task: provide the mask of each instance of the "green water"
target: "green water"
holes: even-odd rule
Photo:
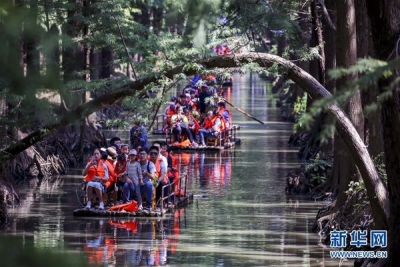
[[[221,153],[194,153],[181,155],[181,171],[189,175],[188,190],[194,193],[195,199],[193,204],[161,219],[111,220],[95,218],[73,218],[72,211],[78,204],[74,193],[82,178],[77,170],[71,170],[70,174],[48,182],[32,181],[21,191],[24,198],[21,207],[12,210],[15,217],[7,231],[1,235],[0,258],[5,266],[151,266],[156,265],[185,266],[338,266],[343,263],[329,258],[329,249],[319,245],[319,236],[310,230],[317,212],[324,203],[301,200],[287,197],[284,192],[285,178],[289,170],[299,166],[296,149],[287,147],[287,141],[293,125],[280,121],[280,111],[274,107],[274,99],[269,95],[265,82],[254,76],[247,75],[243,77],[235,76],[233,88],[226,93],[227,100],[267,123],[262,125],[233,110],[234,123],[241,126],[239,133],[242,143],[233,150],[228,150]],[[352,265],[350,261],[343,265]]]

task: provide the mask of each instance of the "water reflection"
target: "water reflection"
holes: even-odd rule
[[[184,210],[180,209],[175,211],[172,215],[161,219],[127,219],[87,220],[81,221],[82,228],[78,231],[83,233],[69,240],[68,244],[81,244],[89,266],[95,266],[99,265],[108,266],[161,266],[167,264],[169,256],[176,254],[181,227],[186,227],[184,220]]]
[[[226,150],[222,152],[213,152],[209,153],[201,152],[200,153],[196,152],[189,153],[183,152],[178,154],[181,173],[186,174],[190,177],[188,186],[193,190],[198,184],[198,189],[200,190],[202,195],[223,196],[229,192],[229,186],[231,178],[232,166],[232,161],[234,158],[234,150]]]

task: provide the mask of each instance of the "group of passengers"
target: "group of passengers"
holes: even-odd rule
[[[104,209],[103,193],[108,193],[114,190],[117,190],[117,203],[125,203],[129,202],[133,199],[137,199],[138,210],[154,208],[156,203],[162,203],[160,200],[164,193],[164,197],[168,197],[170,192],[169,187],[165,187],[163,192],[163,186],[167,185],[176,181],[179,177],[179,173],[177,173],[177,162],[172,159],[172,155],[167,150],[167,142],[154,141],[149,148],[138,145],[131,149],[128,144],[122,144],[118,137],[115,137],[110,140],[110,146],[106,149],[95,149],[82,173],[85,177],[88,200],[86,208],[91,209],[93,197],[97,196],[99,200],[99,209]],[[142,195],[147,200],[143,208],[142,204]],[[170,199],[163,199],[167,204]],[[171,189],[176,190],[173,186]]]
[[[181,142],[183,134],[189,141],[191,147],[206,147],[205,138],[209,136],[216,137],[221,133],[232,126],[232,119],[231,112],[226,108],[226,104],[224,100],[218,101],[215,108],[209,98],[219,98],[215,85],[215,78],[207,78],[211,81],[208,83],[195,77],[193,79],[189,89],[184,89],[186,93],[182,94],[178,97],[172,97],[171,102],[164,111],[164,116],[166,120],[166,130],[171,130],[176,144]],[[199,87],[195,86],[200,83]]]

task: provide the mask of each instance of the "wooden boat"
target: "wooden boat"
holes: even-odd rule
[[[101,210],[95,207],[89,209],[85,208],[85,198],[87,198],[86,194],[85,187],[81,185],[77,192],[78,201],[82,203],[80,208],[78,208],[73,211],[73,215],[79,217],[160,217],[168,213],[170,213],[179,208],[184,207],[189,204],[193,203],[193,194],[186,191],[186,186],[188,178],[186,174],[185,176],[170,184],[163,186],[162,192],[164,192],[164,188],[169,187],[172,192],[169,196],[163,196],[160,198],[161,206],[154,209],[137,211],[132,212],[124,210],[116,211],[118,210],[107,209]],[[181,189],[182,195],[177,196],[172,188],[176,186]],[[168,202],[168,199],[172,199],[172,202]],[[164,201],[169,204],[164,205]]]
[[[189,204],[193,203],[193,194],[188,192],[187,196],[177,197],[174,203],[168,205],[168,207],[162,208],[157,208],[154,210],[148,211],[144,210],[135,212],[119,211],[101,210],[94,208],[89,209],[83,208],[78,208],[73,211],[73,215],[79,217],[160,217],[168,213],[170,213],[179,208],[184,207]]]
[[[192,147],[188,145],[183,145],[179,144],[175,145],[172,140],[172,133],[167,133],[166,139],[168,143],[172,150],[180,150],[209,151],[220,151],[224,149],[232,148],[241,143],[241,140],[237,136],[237,131],[241,127],[237,125],[233,125],[231,128],[226,130],[220,134],[216,137],[206,137],[205,142],[206,146]]]

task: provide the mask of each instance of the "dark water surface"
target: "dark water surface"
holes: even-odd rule
[[[16,217],[9,229],[0,236],[0,252],[1,266],[145,266],[149,265],[190,266],[339,266],[341,262],[329,258],[329,249],[318,245],[320,237],[310,231],[317,211],[325,203],[291,199],[284,194],[285,177],[289,170],[299,166],[296,149],[287,147],[287,141],[293,125],[280,121],[280,111],[275,107],[274,100],[269,94],[266,83],[254,75],[235,76],[233,88],[226,91],[226,99],[267,123],[262,125],[233,110],[234,123],[241,126],[239,133],[242,143],[233,150],[228,150],[221,153],[184,153],[180,155],[181,169],[189,175],[189,190],[196,195],[193,204],[161,219],[124,219],[74,218],[71,211],[78,206],[74,191],[82,180],[82,176],[69,174],[50,182],[30,181],[29,190],[25,190],[23,203],[20,208],[11,210]],[[70,170],[78,175],[79,170]]]

